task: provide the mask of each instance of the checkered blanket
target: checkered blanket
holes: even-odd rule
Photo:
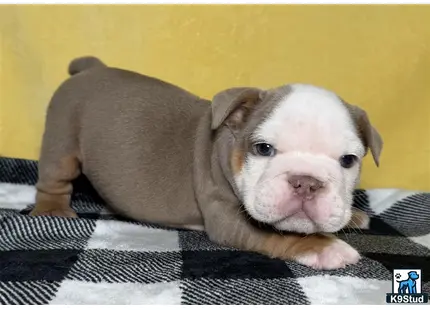
[[[221,247],[211,243],[203,232],[167,229],[159,226],[141,223],[117,216],[106,209],[103,202],[83,176],[76,183],[71,205],[80,214],[78,219],[47,217],[31,217],[27,215],[33,206],[37,173],[37,162],[8,158],[0,158],[0,304],[385,304],[386,293],[392,293],[392,268],[422,268],[422,291],[430,291],[430,194],[392,189],[380,190],[357,190],[355,194],[355,206],[369,213],[372,217],[369,231],[352,230],[339,233],[340,237],[358,249],[364,256],[358,264],[336,271],[316,271],[293,262],[267,258],[262,255]]]

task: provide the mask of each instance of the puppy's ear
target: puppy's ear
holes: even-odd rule
[[[211,106],[212,110],[212,125],[211,123],[212,130],[218,129],[222,124],[226,124],[232,131],[237,131],[243,126],[252,110],[258,102],[262,100],[264,92],[263,90],[257,88],[241,87],[236,87],[225,90],[215,95],[213,98]]]
[[[344,101],[344,103],[348,109],[350,113],[355,124],[361,139],[366,149],[370,149],[375,163],[379,168],[379,159],[382,151],[383,145],[383,141],[381,136],[375,128],[371,124],[366,112],[362,109],[357,106],[349,104]]]

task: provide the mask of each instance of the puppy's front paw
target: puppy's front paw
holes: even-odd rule
[[[360,259],[360,255],[355,249],[345,242],[339,239],[332,239],[331,242],[322,247],[317,247],[313,250],[310,250],[300,255],[297,255],[295,259],[297,262],[315,269],[328,270],[343,268],[348,265],[357,263]]]

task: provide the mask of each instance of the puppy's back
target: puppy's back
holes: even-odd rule
[[[73,60],[68,69],[72,76],[62,83],[53,96],[48,108],[47,130],[58,132],[54,135],[50,134],[48,143],[60,146],[71,140],[76,141],[82,171],[89,179],[107,203],[126,215],[138,219],[166,222],[173,221],[200,224],[200,214],[194,200],[192,173],[193,152],[196,128],[201,117],[209,107],[209,102],[198,97],[183,89],[164,81],[127,70],[108,67],[95,58]],[[172,210],[172,205],[180,208]],[[190,216],[197,219],[190,221]]]

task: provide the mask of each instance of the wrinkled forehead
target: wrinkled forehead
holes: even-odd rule
[[[364,156],[364,148],[358,136],[352,119],[346,107],[336,94],[324,89],[309,85],[295,84],[289,86],[289,91],[279,93],[275,90],[275,95],[271,97],[270,111],[266,111],[266,117],[255,128],[252,135],[254,140],[268,143],[273,145],[281,152],[287,152],[291,151],[298,152],[319,153],[334,157],[352,153],[360,156]]]

